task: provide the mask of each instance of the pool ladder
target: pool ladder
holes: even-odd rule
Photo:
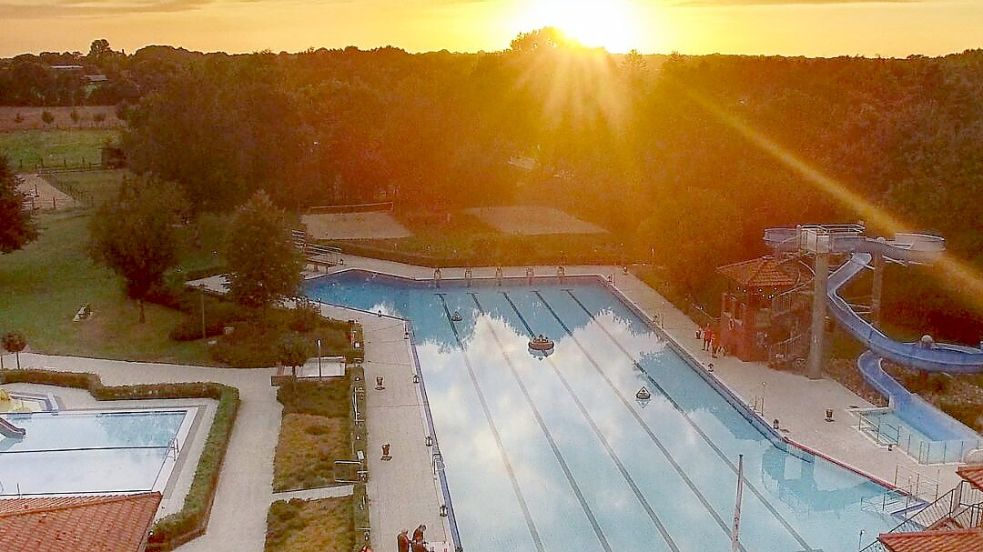
[[[169,456],[173,452],[173,457],[176,463],[180,452],[180,446],[177,437],[173,437],[169,442],[167,447]]]

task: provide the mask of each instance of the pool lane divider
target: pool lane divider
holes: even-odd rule
[[[598,321],[594,315],[576,296],[570,289],[564,290],[571,298],[579,306],[613,343],[651,383],[656,389],[683,417],[686,421],[702,438],[728,467],[737,475],[738,471],[737,467],[695,422],[691,419],[689,415],[650,374],[642,368],[640,364],[608,330]],[[813,550],[804,539],[751,482],[744,478],[745,485],[786,529],[805,550]],[[540,293],[536,292],[550,311],[555,313]],[[647,425],[636,413],[636,417],[648,430]],[[608,378],[604,376],[605,380],[618,392]]]
[[[495,425],[488,405],[483,393],[480,388],[475,371],[468,357],[461,338],[452,319],[452,315],[448,309],[446,299],[443,293],[438,293],[447,321],[450,326],[463,359],[466,368],[476,392],[480,404],[508,474],[512,488],[522,510],[528,530],[538,552],[546,552],[542,540],[534,523],[530,511],[522,493],[515,473],[504,447],[499,431]]]
[[[642,492],[619,457],[574,390],[552,359],[547,357],[546,360],[584,417],[627,483],[663,538],[674,552],[680,552],[668,530]],[[525,326],[530,337],[535,334],[507,292],[501,292]]]
[[[608,552],[613,551],[583,493],[576,481],[557,444],[530,394],[513,363],[506,352],[504,345],[493,328],[490,327],[490,332],[499,349],[499,351],[504,359],[528,404],[547,441],[580,505],[588,519],[595,534],[603,549]],[[484,315],[486,313],[476,294],[472,292],[471,296],[480,313]]]
[[[655,434],[653,430],[644,422],[634,408],[621,394],[613,383],[603,371],[597,362],[584,346],[574,335],[572,331],[560,317],[539,291],[532,291],[538,298],[584,355],[588,361],[605,381],[630,414],[636,419],[642,429],[650,438],[680,477],[728,538],[731,534],[731,529],[711,505],[706,497],[702,494],[662,442]],[[743,545],[738,544],[741,551],[747,552]]]

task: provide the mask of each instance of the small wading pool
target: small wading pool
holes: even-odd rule
[[[24,438],[0,438],[0,496],[139,492],[164,489],[189,432],[198,408],[170,409],[115,411],[68,411],[19,414],[0,414],[2,418],[27,432]]]

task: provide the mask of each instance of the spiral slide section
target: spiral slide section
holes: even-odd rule
[[[891,339],[857,314],[839,294],[839,290],[865,269],[871,261],[872,255],[868,252],[854,252],[848,261],[841,266],[829,277],[827,295],[829,311],[842,328],[864,344],[878,356],[907,367],[928,372],[943,372],[957,374],[978,373],[983,372],[983,350],[959,345],[936,344],[929,348],[919,343],[902,343]],[[887,256],[894,258],[899,256],[896,250]],[[868,241],[872,244],[883,244],[883,242]]]

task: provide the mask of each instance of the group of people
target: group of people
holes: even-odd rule
[[[426,544],[424,533],[427,529],[426,525],[421,524],[414,531],[411,539],[407,529],[403,529],[397,536],[398,552],[427,552]]]
[[[718,337],[709,323],[702,330],[703,347],[702,350],[711,352],[711,356],[716,358],[721,350]]]

